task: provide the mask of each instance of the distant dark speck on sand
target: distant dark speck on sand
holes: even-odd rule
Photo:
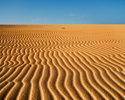
[[[66,27],[62,27],[62,29],[66,29]]]

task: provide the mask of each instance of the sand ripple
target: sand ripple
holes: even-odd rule
[[[9,25],[5,26],[0,25],[0,100],[54,100],[116,100],[125,100],[125,25],[45,25],[27,26],[23,25],[17,26],[13,26]]]

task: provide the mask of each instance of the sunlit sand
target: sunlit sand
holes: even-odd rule
[[[125,100],[125,25],[0,25],[0,100],[54,100],[115,100]]]

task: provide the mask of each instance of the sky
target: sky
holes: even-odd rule
[[[0,0],[0,24],[125,24],[125,0]]]

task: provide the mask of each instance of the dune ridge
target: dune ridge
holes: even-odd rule
[[[0,100],[61,100],[125,100],[125,25],[0,25]]]

